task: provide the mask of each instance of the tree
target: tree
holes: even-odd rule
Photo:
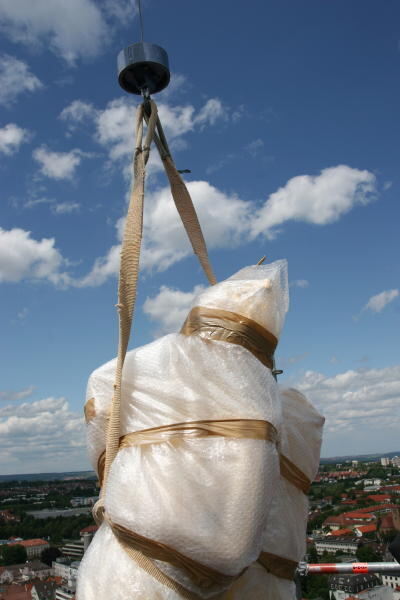
[[[27,555],[26,550],[22,545],[16,544],[18,545],[3,545],[1,548],[1,564],[6,566],[8,565],[19,564],[23,563],[27,561]]]
[[[359,546],[356,552],[357,559],[361,562],[375,562],[380,560],[379,556],[371,547],[366,545],[361,545],[363,546]]]
[[[308,552],[308,561],[311,563],[318,563],[318,554],[315,545],[313,544],[310,548]]]
[[[55,561],[60,555],[61,557],[61,552],[57,547],[51,546],[50,547],[43,550],[41,554],[41,561],[50,566],[51,566],[53,561]]]

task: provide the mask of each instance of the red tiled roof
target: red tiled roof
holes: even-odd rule
[[[331,532],[330,536],[339,536],[354,535],[351,529],[344,528],[342,529],[341,529]]]
[[[369,524],[371,525],[366,525],[356,526],[356,528],[359,532],[364,533],[369,533],[374,532],[378,529],[377,528],[376,524]]]
[[[93,533],[97,531],[98,530],[98,526],[96,525],[90,525],[80,530],[80,534],[87,533]]]
[[[366,497],[369,499],[370,499],[375,502],[383,502],[391,499],[391,496],[387,494],[378,494],[374,495],[370,495]]]
[[[3,600],[31,600],[31,590],[30,592],[32,586],[28,584],[20,585],[14,584],[10,584],[12,585],[5,586],[3,591],[0,597]]]
[[[358,512],[373,512],[382,510],[386,510],[392,508],[398,508],[398,506],[399,505],[386,503],[387,504],[381,504],[370,506],[364,508],[358,509]]]
[[[334,515],[326,518],[323,524],[326,525],[341,525],[343,524],[343,520],[342,515],[338,515],[334,516]]]
[[[393,517],[391,513],[390,513],[383,516],[380,523],[380,529],[394,529]]]
[[[12,546],[19,545],[26,547],[31,547],[43,545],[50,545],[48,544],[50,543],[45,540],[41,539],[32,539],[28,540],[23,540],[18,542],[14,542],[8,545]]]
[[[347,520],[347,518],[354,519],[371,519],[375,518],[375,514],[368,512],[356,511],[353,511],[349,512],[343,513],[343,515]]]

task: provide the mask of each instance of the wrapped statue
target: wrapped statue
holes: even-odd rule
[[[281,389],[282,419],[282,434],[280,445],[281,476],[272,501],[268,521],[268,526],[264,532],[262,550],[257,562],[250,566],[238,581],[234,583],[224,600],[244,600],[249,597],[253,600],[293,600],[297,598],[294,580],[297,565],[304,557],[306,550],[306,532],[309,506],[307,492],[318,471],[324,419],[302,393],[294,389]]]
[[[78,581],[77,600],[163,600],[227,598],[248,577],[253,577],[253,564],[269,552],[296,562],[304,548],[304,525],[307,513],[305,494],[293,484],[294,476],[312,479],[318,461],[321,418],[300,394],[290,390],[281,395],[272,373],[274,353],[288,307],[287,263],[281,260],[267,265],[247,267],[221,283],[209,287],[196,298],[180,333],[169,335],[127,353],[123,369],[119,450],[111,465],[104,495],[104,519],[82,561]],[[107,426],[113,389],[115,364],[113,360],[94,371],[89,380],[85,409],[90,459],[102,481]],[[258,561],[264,586],[279,585]],[[265,595],[265,586],[263,598],[292,598],[288,595]],[[242,594],[231,597],[255,600],[256,596]],[[292,479],[284,479],[282,468],[291,473]],[[300,538],[293,546],[286,537]]]

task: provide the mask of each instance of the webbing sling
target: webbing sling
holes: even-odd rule
[[[158,115],[157,105],[152,99],[138,106],[135,125],[136,142],[133,161],[133,171],[134,177],[122,242],[118,297],[119,327],[119,340],[117,362],[111,411],[106,440],[106,452],[104,481],[100,498],[94,509],[94,515],[97,521],[102,521],[103,499],[110,467],[118,451],[120,432],[120,415],[122,371],[127,350],[133,318],[136,296],[143,225],[144,189],[147,163],[149,158],[151,144],[154,139],[170,183],[173,199],[194,251],[197,256],[210,284],[217,283],[209,262],[207,249],[194,206],[187,188],[173,162]],[[144,121],[148,122],[144,145],[143,134]]]

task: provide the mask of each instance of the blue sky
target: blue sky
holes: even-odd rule
[[[162,45],[169,54],[172,76],[170,88],[155,97],[179,169],[192,169],[186,178],[199,214],[218,280],[267,255],[268,260],[288,258],[291,287],[291,306],[277,354],[277,364],[285,370],[280,383],[300,387],[327,417],[323,456],[400,450],[399,261],[399,207],[400,5],[394,1],[284,1],[242,3],[225,0],[196,2],[144,0],[143,4],[145,39]],[[141,38],[132,2],[119,0],[0,1],[0,175],[1,179],[0,270],[2,351],[0,389],[0,473],[17,473],[88,468],[81,411],[89,372],[115,355],[117,342],[116,304],[118,249],[129,184],[135,108],[139,100],[118,88],[115,59],[120,49]],[[132,348],[178,328],[198,286],[206,283],[180,228],[154,151],[149,170],[142,268]]]

